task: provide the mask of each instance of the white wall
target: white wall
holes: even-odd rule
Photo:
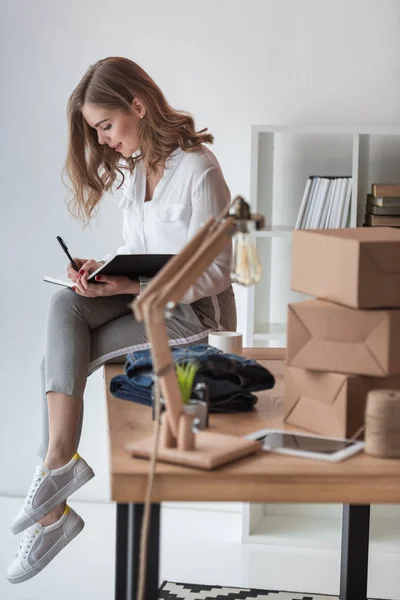
[[[104,0],[2,0],[0,27],[1,254],[4,262],[0,273],[1,333],[1,366],[0,495],[25,494],[35,462],[34,454],[40,430],[38,366],[44,345],[47,304],[53,289],[41,282],[43,274],[62,275],[65,262],[54,236],[63,235],[74,255],[98,257],[120,245],[120,219],[116,197],[105,197],[99,220],[86,232],[69,216],[63,202],[66,191],[59,179],[67,147],[65,109],[67,98],[88,66],[98,59],[110,55],[125,55],[142,65],[160,85],[172,105],[194,113],[199,128],[207,125],[217,140],[214,149],[222,165],[232,193],[249,194],[250,158],[250,128],[253,123],[327,123],[400,124],[400,88],[399,67],[400,3],[394,0],[206,0],[197,2],[185,0],[112,2]],[[95,375],[88,387],[84,453],[101,476],[80,497],[96,499],[107,497],[105,418],[101,378]],[[239,330],[244,328],[246,308],[242,295],[238,292]]]

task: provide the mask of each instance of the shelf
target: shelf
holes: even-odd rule
[[[341,521],[334,519],[324,519],[318,518],[314,519],[297,517],[268,515],[260,520],[257,524],[255,531],[248,536],[244,542],[249,543],[279,546],[300,547],[327,548],[335,549],[340,547],[341,532]]]
[[[307,180],[311,175],[341,177],[345,174],[352,176],[353,190],[350,205],[350,228],[363,224],[366,198],[373,182],[400,181],[400,126],[389,126],[310,124],[298,124],[268,125],[258,124],[252,125],[251,152],[250,194],[252,210],[263,214],[267,224],[266,228],[256,233],[257,249],[263,275],[259,286],[249,287],[246,293],[246,322],[243,326],[245,342],[250,346],[286,346],[286,327],[260,327],[256,325],[267,322],[278,323],[287,319],[287,304],[305,299],[291,290],[291,246],[293,227],[297,220]]]
[[[252,211],[261,213],[265,217],[266,228],[256,233],[257,249],[263,275],[259,285],[246,288],[246,311],[244,333],[248,347],[287,347],[287,304],[308,299],[304,295],[291,291],[291,241],[307,180],[310,175],[340,177],[344,174],[351,175],[353,182],[350,215],[350,227],[363,224],[366,198],[374,182],[400,181],[400,126],[337,125],[323,124],[278,125],[257,124],[252,126],[251,145],[250,195]],[[341,518],[336,514],[335,518],[326,517],[321,510],[314,510],[310,517],[296,513],[298,506],[294,507],[293,514],[281,514],[281,506],[277,514],[265,514],[268,509],[259,503],[249,505],[248,511],[243,513],[243,541],[248,543],[252,573],[262,572],[265,565],[263,546],[272,553],[289,552],[297,548],[300,554],[308,553],[311,562],[317,557],[334,555],[339,562],[341,534]],[[385,563],[395,560],[400,564],[400,514],[395,512],[388,518],[373,514],[371,510],[371,541],[370,552],[381,555],[379,561],[375,558],[375,568],[379,573]],[[257,562],[257,555],[264,559]]]
[[[286,340],[287,334],[285,333],[275,333],[277,334],[271,333],[255,333],[254,335],[254,339],[257,340],[277,340],[282,341]]]
[[[256,330],[254,334],[254,340],[278,340],[285,341],[287,334],[287,327],[286,323],[270,323],[259,326]]]
[[[400,126],[373,126],[371,125],[359,126],[319,124],[281,125],[267,125],[257,124],[252,126],[252,131],[258,133],[271,133],[302,134],[316,134],[333,135],[337,134],[358,135],[400,135]]]
[[[292,547],[305,547],[331,549],[340,549],[341,537],[341,519],[319,518],[306,518],[306,517],[267,515],[258,521],[255,530],[243,540],[245,543]],[[399,540],[400,532],[400,522],[398,518],[372,518],[370,533],[370,551],[394,554],[400,554]]]
[[[291,237],[293,231],[293,227],[285,226],[266,226],[265,228],[256,232],[257,237]]]

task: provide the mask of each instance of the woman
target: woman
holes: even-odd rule
[[[159,88],[144,70],[127,58],[109,57],[91,66],[70,97],[68,106],[69,144],[66,167],[74,194],[70,210],[85,222],[90,220],[105,191],[111,191],[118,177],[122,178],[125,192],[120,205],[123,211],[123,236],[125,243],[117,253],[158,253],[173,254],[179,252],[210,215],[218,215],[229,206],[230,194],[216,157],[202,144],[212,143],[213,137],[205,130],[196,132],[192,117],[170,107]],[[84,527],[83,519],[65,503],[67,498],[94,476],[93,471],[77,453],[82,421],[82,402],[87,376],[106,362],[123,362],[128,352],[149,347],[143,324],[135,322],[129,304],[140,291],[140,284],[125,277],[101,277],[100,284],[88,284],[88,275],[100,265],[98,261],[76,258],[79,274],[69,265],[67,272],[74,285],[73,289],[63,289],[53,295],[49,311],[45,359],[42,364],[44,432],[40,454],[44,463],[37,470],[22,508],[11,526],[14,533],[25,532],[16,557],[7,572],[7,578],[14,583],[25,581],[40,572]],[[167,324],[171,345],[187,345],[206,341],[209,330],[236,329],[236,310],[229,276],[231,252],[230,248],[223,251],[178,304]]]

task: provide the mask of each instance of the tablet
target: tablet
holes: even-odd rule
[[[364,446],[364,442],[357,441],[341,438],[321,436],[312,434],[269,429],[264,429],[245,436],[247,439],[263,441],[263,450],[284,454],[333,462],[338,462],[346,459],[363,450]]]

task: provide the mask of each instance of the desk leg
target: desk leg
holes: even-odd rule
[[[370,513],[370,505],[343,505],[342,535],[341,550],[340,596],[340,600],[367,600],[368,563],[369,539]]]
[[[137,600],[137,590],[139,569],[140,549],[140,538],[142,521],[144,510],[144,504],[128,504],[128,529],[127,552],[127,578],[126,595],[124,600]],[[160,515],[160,504],[152,504],[149,528],[148,549],[146,561],[146,580],[144,596],[146,600],[158,600],[159,574],[159,555]]]
[[[127,561],[128,539],[128,504],[117,504],[116,517],[116,539],[115,572],[115,600],[126,600],[127,578]]]
[[[136,600],[139,566],[141,525],[144,509],[144,504],[117,504],[116,535],[115,595],[115,600]],[[160,504],[152,504],[149,533],[147,560],[145,600],[158,600],[159,568],[159,543],[160,521]]]

